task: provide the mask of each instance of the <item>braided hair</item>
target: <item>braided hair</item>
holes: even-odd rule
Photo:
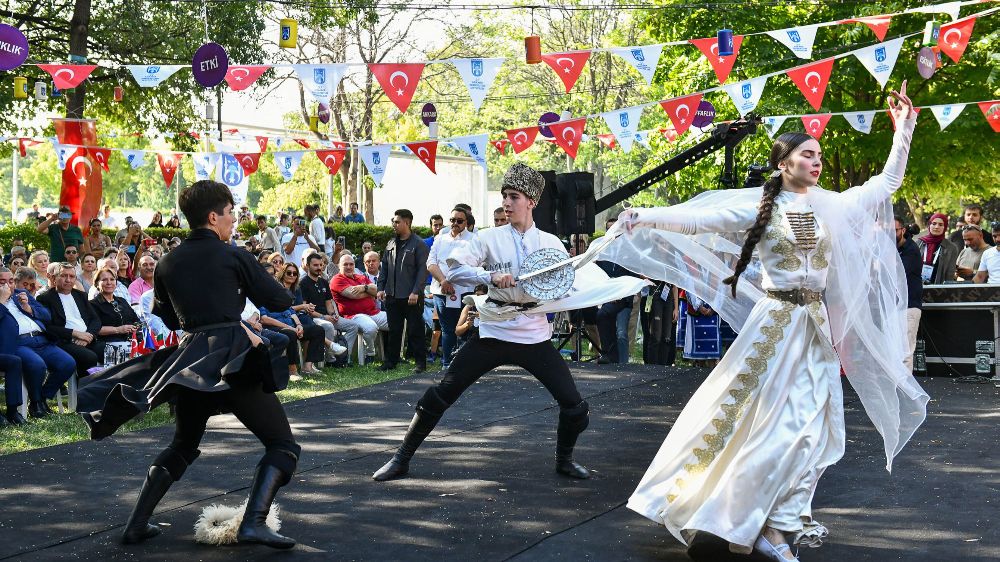
[[[780,173],[768,178],[762,186],[763,191],[755,223],[748,229],[739,259],[735,266],[733,275],[723,280],[724,284],[730,285],[733,297],[737,296],[737,284],[740,276],[746,269],[752,257],[753,251],[763,236],[766,226],[770,222],[776,197],[781,192],[782,184]],[[791,132],[780,135],[774,142],[769,159],[770,169],[777,170],[780,163],[787,159],[798,146],[814,138],[804,133]]]

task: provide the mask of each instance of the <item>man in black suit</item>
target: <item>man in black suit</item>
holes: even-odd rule
[[[75,267],[68,263],[62,263],[54,288],[44,291],[36,299],[51,312],[51,321],[46,322],[46,333],[55,341],[56,345],[68,353],[76,361],[77,374],[81,377],[87,376],[87,370],[95,366],[104,359],[104,344],[97,337],[102,325],[98,315],[88,300],[86,294],[74,288],[77,279]]]

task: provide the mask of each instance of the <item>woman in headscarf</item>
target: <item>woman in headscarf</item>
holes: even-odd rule
[[[956,281],[956,267],[959,250],[946,236],[948,228],[948,217],[940,213],[936,213],[931,216],[928,226],[928,234],[920,237],[916,240],[922,259],[922,277],[925,284],[937,284]]]

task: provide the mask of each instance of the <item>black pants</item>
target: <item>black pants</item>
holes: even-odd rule
[[[641,298],[640,322],[643,332],[643,359],[645,364],[670,365],[674,364],[676,358],[675,327],[673,320],[673,300],[670,295],[671,285],[660,285],[648,296]],[[663,292],[668,293],[666,302],[660,297]]]
[[[424,300],[421,295],[415,305],[408,305],[408,298],[385,298],[385,309],[389,328],[387,345],[385,351],[385,363],[391,366],[399,363],[404,325],[406,321],[407,341],[408,348],[417,365],[425,367],[427,350],[424,338],[424,327],[423,318]]]
[[[281,334],[288,338],[287,355],[289,365],[298,365],[300,358],[299,343],[305,346],[305,362],[320,362],[324,360],[325,338],[325,332],[321,327],[314,325],[303,325],[303,339],[299,340],[295,329],[291,327],[282,327],[268,326],[266,330],[272,330]]]
[[[61,342],[56,345],[72,357],[76,364],[76,368],[78,377],[84,377],[88,375],[87,370],[103,362],[104,356],[104,343],[96,340],[96,338],[90,345],[86,347],[67,342]]]
[[[603,304],[600,308],[597,315],[597,326],[601,342],[601,346],[602,354],[613,363],[620,363],[618,346],[617,325],[617,319],[618,315],[622,310],[632,307],[633,299],[633,295],[625,298]]]
[[[516,365],[525,369],[541,382],[562,408],[572,408],[583,402],[566,362],[549,341],[532,344],[513,343],[491,338],[476,338],[463,345],[447,369],[442,380],[433,389],[438,397],[449,406],[455,402],[465,390],[486,373],[501,365]]]

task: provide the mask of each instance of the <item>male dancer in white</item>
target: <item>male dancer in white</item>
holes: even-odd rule
[[[377,481],[393,480],[407,474],[411,457],[445,412],[471,384],[487,372],[501,365],[510,364],[522,367],[542,382],[560,405],[556,455],[556,472],[572,478],[589,479],[589,471],[573,460],[572,453],[578,436],[588,426],[588,404],[581,397],[566,363],[551,343],[551,327],[544,314],[530,314],[535,300],[515,284],[526,256],[542,248],[565,249],[558,238],[535,227],[531,214],[544,188],[544,178],[530,167],[517,163],[505,173],[502,189],[504,210],[509,224],[481,231],[478,237],[453,250],[447,258],[449,269],[447,280],[456,285],[490,284],[488,304],[499,306],[517,306],[526,312],[513,319],[504,321],[481,320],[479,339],[470,341],[462,347],[446,371],[441,382],[429,388],[418,402],[415,414],[402,443],[393,458],[372,476]]]

